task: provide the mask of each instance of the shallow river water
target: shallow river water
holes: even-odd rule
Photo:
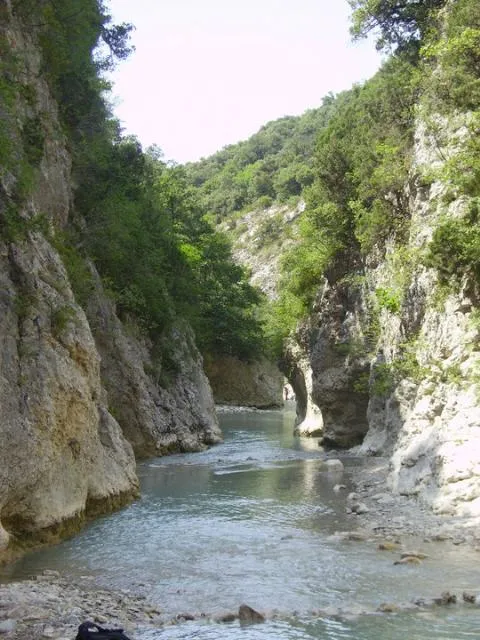
[[[362,462],[347,458],[344,476],[327,474],[321,467],[322,454],[315,440],[293,438],[293,412],[263,412],[225,413],[220,415],[225,442],[207,451],[151,460],[138,465],[143,498],[124,510],[91,523],[80,535],[55,547],[34,553],[10,568],[9,578],[18,579],[52,568],[68,575],[91,575],[99,585],[144,593],[170,614],[206,612],[205,619],[138,634],[148,640],[192,639],[217,640],[281,639],[418,640],[480,638],[480,607],[463,605],[392,614],[378,614],[374,611],[384,602],[400,605],[419,597],[432,598],[447,589],[460,595],[463,590],[480,590],[479,553],[443,543],[416,544],[431,556],[420,566],[393,566],[394,554],[378,551],[376,542],[343,542],[331,534],[356,528],[358,520],[345,512],[345,494],[334,493],[333,486],[340,481],[350,489],[349,468]],[[242,602],[270,615],[266,623],[242,628],[238,623],[216,624],[209,616],[237,610]],[[327,615],[341,609],[346,615]]]

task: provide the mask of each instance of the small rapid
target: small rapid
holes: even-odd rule
[[[96,520],[75,538],[37,552],[3,570],[3,579],[17,580],[51,568],[71,577],[90,576],[99,586],[141,594],[158,604],[166,615],[193,614],[197,620],[160,629],[139,629],[139,637],[170,639],[290,638],[337,639],[456,639],[480,637],[480,607],[439,608],[410,612],[403,606],[418,597],[433,598],[446,589],[455,592],[480,589],[477,552],[441,543],[428,544],[429,559],[420,566],[394,566],[392,554],[379,552],[375,542],[341,540],[334,532],[356,529],[360,517],[345,513],[345,492],[333,491],[339,481],[352,491],[350,474],[354,465],[369,463],[346,457],[344,475],[325,471],[323,456],[315,440],[293,437],[293,411],[221,413],[220,417],[225,443],[198,454],[185,454],[146,461],[138,465],[143,497],[125,510]],[[265,624],[241,628],[238,623],[220,624],[211,621],[216,615],[235,610],[244,602],[269,615]],[[385,601],[399,607],[398,613],[380,615],[376,610]]]

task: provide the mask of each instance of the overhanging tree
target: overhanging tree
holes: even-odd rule
[[[365,37],[374,30],[379,34],[377,41],[377,49],[417,49],[419,44],[429,27],[433,12],[446,5],[446,0],[347,0],[353,10],[351,32],[355,39]]]

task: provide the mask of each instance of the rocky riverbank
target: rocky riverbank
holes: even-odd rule
[[[188,623],[207,625],[238,624],[242,626],[277,620],[291,620],[301,616],[298,612],[284,612],[274,611],[259,613],[247,605],[240,605],[238,611],[212,614],[203,612],[181,612],[173,616],[162,612],[161,607],[144,596],[135,595],[128,591],[111,591],[97,588],[91,579],[83,577],[73,581],[61,576],[58,572],[45,570],[40,576],[24,581],[0,585],[0,636],[8,640],[74,640],[78,627],[82,622],[89,621],[107,628],[121,628],[131,640],[150,637],[157,632],[170,626]],[[376,608],[363,607],[354,603],[349,607],[333,606],[307,612],[300,617],[345,620],[353,620],[362,616],[387,615],[402,612],[423,615],[427,612],[434,617],[444,606],[460,614],[464,610],[480,609],[480,590],[457,593],[444,589],[440,584],[438,596],[433,598],[414,597],[410,602],[383,602]],[[403,558],[393,564],[422,564],[420,557],[403,554]],[[379,552],[394,550],[385,544],[378,544]],[[352,543],[363,539],[352,535],[349,539]]]
[[[357,526],[376,536],[382,536],[388,539],[413,537],[425,543],[436,541],[448,541],[456,545],[468,545],[480,550],[480,517],[435,514],[429,505],[424,503],[420,499],[410,496],[400,495],[390,491],[388,487],[389,458],[375,458],[366,459],[365,464],[353,468],[352,477],[355,488],[354,495],[350,494],[345,495],[346,509],[355,517]]]
[[[7,640],[74,640],[79,624],[88,620],[110,628],[121,627],[131,639],[146,638],[166,627],[185,623],[200,624],[242,624],[238,611],[166,611],[161,601],[155,601],[149,594],[148,585],[136,583],[127,590],[109,590],[98,586],[93,576],[74,577],[61,575],[56,571],[46,570],[40,575],[27,580],[0,585],[0,635]],[[343,463],[327,455],[328,473],[335,475],[335,491],[344,496],[346,510],[350,515],[350,527],[334,535],[339,545],[358,545],[359,552],[367,546],[377,551],[383,562],[387,557],[393,564],[425,565],[404,569],[399,565],[398,571],[421,571],[432,561],[437,562],[444,552],[462,554],[480,552],[480,539],[478,523],[460,518],[436,515],[412,498],[392,494],[386,487],[388,460],[379,458],[366,459],[363,464],[351,464],[346,456]],[[355,604],[340,608],[333,602],[331,607],[302,613],[309,616],[346,619],[366,615],[386,615],[402,611],[422,614],[427,609],[435,613],[439,607],[455,607],[458,612],[480,606],[480,583],[477,591],[470,589],[465,593],[452,588],[446,571],[445,583],[436,585],[437,597],[416,592],[413,573],[411,601],[405,602],[385,602],[370,608]],[[299,615],[292,610],[263,612],[267,621],[291,619]]]

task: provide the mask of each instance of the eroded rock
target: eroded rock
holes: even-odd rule
[[[263,614],[260,613],[248,605],[242,604],[239,608],[238,616],[241,624],[254,624],[261,623],[265,622],[265,618]]]

